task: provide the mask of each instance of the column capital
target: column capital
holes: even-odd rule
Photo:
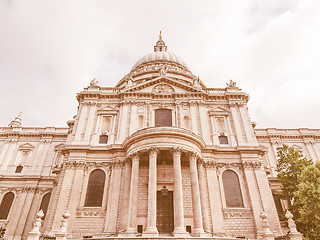
[[[197,159],[201,159],[198,153],[193,151],[194,152],[189,152],[187,155],[189,159],[189,161],[196,161]]]
[[[182,153],[183,149],[180,147],[173,147],[171,151],[172,151],[173,154],[176,154],[180,156]]]
[[[138,161],[139,159],[139,153],[137,152],[133,152],[135,153],[130,154],[128,158],[131,158],[132,161]]]
[[[156,155],[159,151],[159,149],[158,148],[153,146],[154,147],[151,147],[148,149],[149,155]]]

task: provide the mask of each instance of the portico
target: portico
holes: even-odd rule
[[[157,221],[161,217],[157,211],[157,192],[163,188],[170,190],[170,194],[173,194],[173,231],[171,234],[176,237],[185,237],[190,234],[186,230],[184,208],[183,204],[184,202],[182,172],[182,166],[188,169],[189,182],[191,182],[193,226],[191,232],[192,236],[206,236],[203,227],[203,221],[208,221],[208,219],[203,219],[201,208],[201,204],[199,182],[204,182],[204,180],[199,180],[197,161],[200,157],[199,151],[200,145],[194,142],[194,136],[188,132],[173,128],[163,127],[154,128],[152,133],[148,137],[139,141],[133,141],[135,133],[130,137],[133,139],[127,139],[129,153],[129,157],[132,162],[130,186],[129,212],[128,225],[126,233],[131,236],[137,234],[137,197],[139,193],[137,193],[139,178],[139,163],[142,159],[141,156],[144,155],[146,159],[148,167],[148,180],[147,217],[146,226],[144,226],[143,236],[154,237],[159,235],[159,231]],[[161,176],[157,176],[157,172],[165,166],[164,172],[169,172],[173,174],[170,179],[165,179]],[[144,130],[135,134],[145,136],[149,134]],[[151,141],[157,135],[157,145],[151,145]],[[166,132],[171,130],[170,142],[166,136]],[[172,132],[176,132],[176,138],[172,138]],[[175,146],[178,141],[180,146]],[[134,149],[140,149],[135,152]],[[150,144],[145,143],[150,141]]]

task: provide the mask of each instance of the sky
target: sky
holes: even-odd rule
[[[236,82],[238,87],[250,95],[248,106],[251,120],[257,122],[257,128],[320,128],[320,0],[314,0],[170,0],[155,1],[131,0],[124,1],[92,0],[88,1],[82,0],[0,0],[0,126],[7,126],[22,110],[22,124],[26,127],[67,127],[66,121],[71,120],[76,113],[78,104],[76,94],[89,84],[94,77],[99,81],[99,86],[112,87],[125,75],[129,73],[133,65],[144,55],[152,51],[161,30],[169,52],[173,52],[184,60],[194,74],[200,77],[208,88],[224,88],[231,79]]]

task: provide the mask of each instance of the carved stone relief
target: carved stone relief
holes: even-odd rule
[[[152,92],[157,93],[173,93],[175,92],[173,88],[170,85],[166,84],[159,84],[155,86],[152,90]]]

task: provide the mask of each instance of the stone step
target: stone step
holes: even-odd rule
[[[137,240],[159,240],[157,239],[166,240],[193,240],[191,239],[200,240],[239,240],[239,238],[218,237],[191,237],[193,236],[187,237],[179,237],[167,236],[149,237],[145,237],[141,236],[137,237],[115,237],[109,236],[111,237],[100,237],[86,238],[84,239],[91,240],[128,240],[132,239]]]

